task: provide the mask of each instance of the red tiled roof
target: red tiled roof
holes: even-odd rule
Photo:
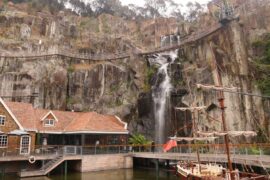
[[[44,126],[42,119],[44,116],[50,112],[50,110],[40,109],[36,109],[36,113],[35,115],[37,120],[36,121],[37,130],[45,132],[43,131],[50,132],[48,131],[55,132],[63,132],[66,126],[76,118],[77,118],[78,114],[74,113],[75,112],[55,111],[51,111],[56,117],[58,121],[56,121],[54,122],[54,126]]]
[[[11,102],[5,102],[8,107],[18,120],[21,125],[22,125],[24,129],[32,130],[36,130],[35,115],[35,111],[32,105],[27,103]]]
[[[10,109],[13,113],[24,129],[29,130],[35,130],[40,132],[53,133],[74,133],[78,132],[91,133],[127,133],[126,127],[125,123],[121,122],[117,117],[109,115],[105,115],[99,114],[95,112],[75,112],[61,111],[41,109],[35,109],[31,104],[18,102],[5,102]],[[42,118],[50,112],[54,115],[58,120],[54,122],[54,126],[44,126]]]
[[[127,131],[123,128],[124,126],[124,124],[120,124],[119,120],[114,116],[102,115],[95,112],[89,112],[87,113],[83,113],[77,118],[68,125],[65,129],[65,131],[69,132],[70,131],[96,131],[98,130],[104,132],[125,132]]]

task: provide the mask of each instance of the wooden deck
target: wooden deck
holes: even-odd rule
[[[138,158],[156,159],[171,160],[185,161],[187,160],[196,161],[197,157],[196,153],[146,153],[133,153],[132,156]],[[232,155],[231,158],[232,162],[237,164],[241,164],[255,166],[266,168],[270,168],[270,156],[268,155]],[[226,163],[227,161],[227,156],[224,154],[202,154],[201,153],[200,158],[202,162],[215,162]]]
[[[91,146],[68,146],[53,148],[57,150],[51,152],[48,154],[32,154],[25,156],[12,154],[8,154],[5,156],[0,157],[0,163],[5,162],[13,162],[24,161],[28,163],[30,156],[34,156],[36,161],[40,161],[44,160],[47,162],[37,169],[22,169],[18,176],[23,177],[44,176],[64,162],[77,160],[77,163],[81,163],[83,168],[82,169],[92,170],[99,166],[98,170],[102,170],[110,168],[110,162],[118,158],[118,161],[112,164],[122,163],[124,168],[127,161],[130,162],[129,168],[132,168],[132,164],[133,158],[156,159],[163,160],[186,161],[197,161],[197,155],[195,149],[200,147],[200,158],[202,162],[208,162],[227,163],[227,157],[224,152],[224,144],[192,145],[181,144],[174,148],[168,153],[158,152],[150,152],[154,149],[162,149],[162,145],[148,146],[143,147],[141,146],[117,145],[93,147]],[[269,155],[270,144],[238,144],[236,145],[231,145],[231,159],[233,163],[242,165],[262,167],[263,169],[270,168],[270,153]],[[109,165],[109,167],[105,167],[104,165]],[[126,158],[130,160],[125,161]],[[255,153],[259,155],[254,155]]]
[[[132,157],[139,158],[153,159],[170,160],[185,161],[187,160],[196,161],[197,158],[196,153],[163,153],[141,152],[135,152],[133,153],[122,153],[120,154],[125,154]],[[269,168],[270,168],[270,155],[231,155],[232,162],[234,163],[243,164],[262,167]],[[202,154],[200,155],[201,161],[208,162],[220,162],[224,163],[227,162],[227,158],[225,154]],[[0,157],[0,162],[25,161],[28,161],[29,157],[30,156],[9,156],[7,157]],[[83,156],[90,156],[88,155],[65,155],[63,160],[81,160]],[[37,160],[50,160],[55,158],[55,155],[45,155],[41,156],[35,156],[36,161]],[[98,158],[98,155],[89,155],[92,156],[97,156]]]

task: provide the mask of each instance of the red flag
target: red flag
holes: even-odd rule
[[[166,152],[170,150],[171,148],[176,147],[177,147],[177,142],[175,140],[172,140],[168,141],[165,145],[164,143],[163,148],[164,152]]]

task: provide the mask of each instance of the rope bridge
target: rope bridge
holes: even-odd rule
[[[178,49],[186,45],[187,44],[192,43],[219,30],[222,26],[221,24],[217,24],[212,27],[211,28],[206,30],[200,31],[187,37],[183,39],[182,40],[179,44],[170,46],[160,47],[144,52],[126,52],[118,54],[106,54],[98,55],[86,54],[72,53],[63,50],[55,51],[56,52],[51,54],[33,53],[26,53],[28,52],[18,55],[10,55],[0,54],[0,58],[6,58],[19,59],[17,58],[28,59],[41,58],[46,57],[44,58],[59,57],[64,57],[79,60],[103,61],[110,61],[124,59],[129,58],[133,55],[138,56],[142,56],[170,51]]]

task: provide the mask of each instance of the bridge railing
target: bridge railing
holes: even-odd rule
[[[66,155],[90,155],[107,154],[140,153],[159,153],[163,152],[163,145],[96,145],[82,146],[64,145],[66,146],[60,145],[50,145],[46,146],[36,146],[32,148],[30,152],[25,154],[21,154],[20,148],[6,149],[0,149],[0,157],[15,156],[30,156],[28,155],[43,156],[56,155],[60,153]],[[184,154],[196,153],[198,150],[200,154],[225,154],[225,144],[178,144],[177,146],[170,149],[167,153]],[[233,155],[270,155],[270,144],[240,144],[234,145],[230,144],[230,153]]]

